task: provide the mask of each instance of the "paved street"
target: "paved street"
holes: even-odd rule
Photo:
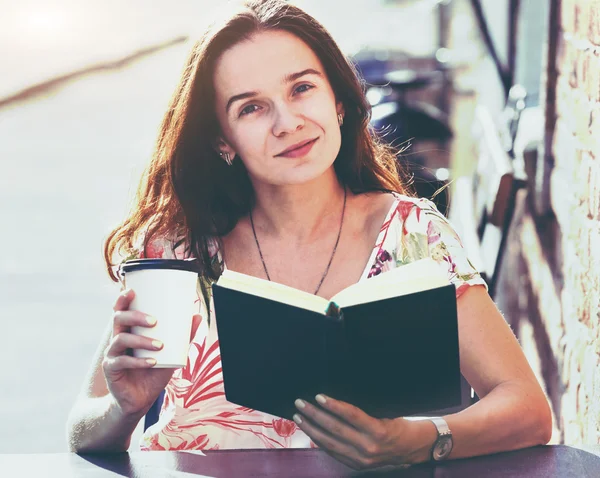
[[[49,452],[66,451],[64,425],[67,414],[108,319],[117,290],[104,272],[101,248],[106,233],[125,215],[143,166],[151,154],[158,126],[191,44],[187,41],[144,58],[121,70],[93,75],[64,85],[47,96],[0,109],[0,314],[4,330],[0,350],[2,394],[0,398],[0,453]],[[137,47],[152,44],[151,29],[162,22],[166,7],[146,11],[139,2],[130,2],[143,10],[145,23],[133,23],[130,32],[125,31],[122,21],[116,23],[119,28],[110,32],[112,46],[100,51],[89,49],[87,58],[77,41],[73,41],[79,60],[62,61],[61,70],[48,59],[37,65],[30,63],[42,53],[22,50],[22,59],[5,43],[0,52],[15,73],[6,80],[0,79],[0,96],[31,83],[34,78],[46,79],[68,68],[80,68],[88,57],[95,61],[129,53]],[[356,0],[356,11],[348,8],[327,12],[323,2],[309,1],[299,2],[316,15],[320,12],[323,21],[349,50],[361,38],[376,30],[370,24],[358,35],[348,25],[366,11],[366,1]],[[198,2],[185,1],[175,26],[159,28],[158,40],[189,33],[193,28],[191,19],[200,9]],[[420,29],[423,40],[414,40],[416,18],[407,18],[404,33],[417,53],[431,44],[426,17]],[[122,13],[132,22],[135,17],[131,7],[119,10],[114,2],[105,2],[116,16]],[[383,20],[385,11],[381,10],[366,18]],[[375,43],[384,41],[380,34]],[[390,25],[389,14],[384,20]],[[124,39],[121,45],[115,37]]]

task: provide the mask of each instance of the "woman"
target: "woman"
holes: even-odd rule
[[[163,389],[167,391],[159,422],[144,432],[141,449],[194,449],[319,446],[344,463],[357,468],[428,461],[439,438],[439,421],[378,420],[333,397],[318,396],[319,408],[298,399],[295,423],[231,404],[224,398],[218,342],[208,285],[226,268],[282,283],[328,298],[355,282],[427,256],[436,260],[457,287],[461,370],[482,400],[462,412],[444,417],[453,437],[453,450],[436,457],[459,458],[547,443],[551,433],[549,405],[512,333],[488,295],[484,283],[469,262],[453,229],[428,201],[406,196],[396,173],[394,153],[380,144],[368,131],[369,110],[359,80],[328,33],[308,14],[279,0],[248,2],[239,12],[211,28],[195,46],[161,129],[156,151],[139,190],[138,202],[129,218],[108,237],[104,255],[114,281],[112,256],[162,257],[199,258],[203,289],[194,323],[188,366],[179,370],[159,369],[127,353],[130,348],[154,349],[151,340],[128,333],[132,325],[152,326],[143,314],[127,310],[136,291],[124,291],[116,301],[111,322],[69,422],[70,447],[77,451],[127,450],[133,430]]]

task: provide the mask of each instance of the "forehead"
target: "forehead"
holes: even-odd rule
[[[217,96],[222,96],[218,93],[238,93],[249,90],[257,90],[275,83],[280,83],[286,74],[298,72],[308,68],[313,68],[324,72],[321,63],[316,55],[309,46],[293,34],[283,31],[270,31],[256,34],[249,40],[237,44],[222,54],[215,65],[214,80]]]

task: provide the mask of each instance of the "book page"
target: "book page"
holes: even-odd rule
[[[321,297],[281,284],[275,282],[262,279],[226,269],[217,282],[219,286],[276,301],[319,313],[324,314],[329,304],[329,301]]]
[[[352,285],[336,294],[331,300],[341,307],[345,307],[409,294],[445,286],[450,283],[446,274],[432,258],[426,258],[399,267],[358,283]]]

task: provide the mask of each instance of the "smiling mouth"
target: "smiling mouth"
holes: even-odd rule
[[[275,156],[285,156],[291,154],[309,146],[311,146],[318,140],[318,136],[317,138],[312,139],[305,142],[297,146],[292,149],[289,149],[278,154]]]

